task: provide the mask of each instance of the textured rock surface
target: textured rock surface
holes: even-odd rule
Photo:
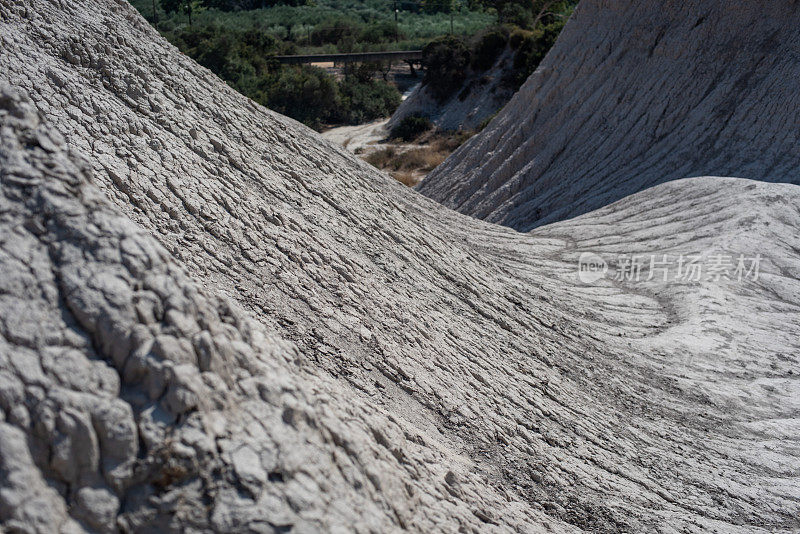
[[[386,530],[396,527],[429,530],[479,529],[482,515],[507,514],[504,521],[522,528],[547,523],[543,513],[522,508],[499,489],[488,488],[452,444],[433,430],[426,432],[382,408],[305,360],[325,356],[317,351],[301,354],[295,347],[274,337],[227,299],[210,296],[191,282],[163,248],[146,232],[109,206],[103,194],[87,182],[87,163],[67,155],[60,135],[35,123],[17,97],[3,92],[0,161],[3,169],[2,226],[2,340],[0,366],[3,418],[0,428],[2,482],[0,517],[7,528],[45,532],[81,530],[202,528],[221,532],[244,531]],[[377,377],[363,387],[397,387]],[[364,325],[355,331],[364,338],[372,336]]]
[[[662,182],[694,176],[733,176],[771,182],[800,183],[800,129],[798,57],[800,41],[795,30],[800,24],[800,6],[797,2],[698,0],[687,1],[583,0],[545,60],[493,122],[426,178],[419,191],[463,213],[525,231],[540,225],[580,215]]]
[[[43,532],[128,530],[429,532],[650,531],[745,532],[797,530],[800,513],[797,328],[800,302],[796,187],[707,178],[670,183],[571,221],[520,234],[454,213],[404,188],[302,126],[250,103],[160,39],[126,3],[107,0],[85,2],[0,0],[0,179],[0,519],[4,528]],[[582,249],[610,256],[619,253],[760,252],[766,258],[758,281],[673,284],[600,282],[582,287],[574,272]]]

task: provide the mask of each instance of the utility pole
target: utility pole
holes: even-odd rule
[[[394,0],[394,8],[395,30],[395,42],[398,42],[399,38],[398,14],[398,11],[397,0]]]
[[[154,24],[156,24],[158,23],[158,19],[156,7],[156,0],[152,0],[152,4],[153,14]]]

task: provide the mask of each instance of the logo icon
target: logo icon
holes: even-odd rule
[[[608,266],[603,258],[596,254],[588,252],[585,252],[580,255],[578,266],[578,277],[581,282],[585,284],[590,284],[596,282],[605,276],[608,270]]]

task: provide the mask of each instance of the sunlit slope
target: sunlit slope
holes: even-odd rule
[[[737,181],[716,197],[705,178],[656,188],[573,223],[526,236],[452,212],[400,186],[300,125],[252,104],[167,45],[125,3],[1,3],[2,64],[0,105],[3,221],[0,374],[2,486],[0,516],[4,526],[32,525],[43,533],[69,528],[231,531],[578,531],[726,530],[743,532],[795,527],[798,510],[796,431],[789,370],[796,366],[793,327],[775,327],[775,314],[796,325],[796,283],[795,188]],[[575,277],[577,256],[584,247],[603,253],[724,247],[751,253],[752,240],[770,245],[763,278],[740,285],[636,286],[603,281],[587,287]],[[695,198],[670,216],[673,226],[655,227],[650,212]],[[728,373],[729,361],[758,361],[748,372]],[[729,314],[726,302],[754,305],[752,314]],[[746,343],[712,345],[726,333]],[[722,304],[700,306],[709,290]],[[759,216],[747,220],[735,209],[744,206]],[[697,352],[690,335],[713,349]]]

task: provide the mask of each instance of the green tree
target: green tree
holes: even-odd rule
[[[549,17],[558,17],[571,6],[577,4],[577,0],[484,0],[484,6],[496,8],[500,22],[514,24],[524,28],[534,28]]]
[[[505,48],[508,41],[508,31],[504,26],[487,31],[481,35],[475,43],[473,47],[471,59],[471,67],[477,71],[484,71],[490,68]]]
[[[456,10],[456,4],[455,0],[422,0],[423,11],[427,13],[450,13]]]
[[[358,124],[380,118],[389,116],[394,112],[401,102],[401,95],[396,88],[382,81],[372,79],[367,81],[360,81],[354,77],[346,78],[340,84],[341,105],[340,112],[334,118],[343,123]]]
[[[310,126],[317,128],[324,122],[334,116],[341,104],[341,100],[335,80],[320,68],[304,66],[283,68],[276,74],[269,77],[264,80],[266,99],[263,103],[274,110],[294,118]]]
[[[165,12],[169,14],[178,12],[182,11],[185,0],[161,0],[161,5]]]
[[[422,51],[422,64],[427,68],[423,81],[436,98],[441,101],[445,100],[460,87],[466,78],[471,56],[470,51],[462,40],[452,35],[442,37],[431,42]]]
[[[184,13],[188,15],[190,27],[192,24],[192,18],[193,14],[198,14],[206,9],[206,6],[202,0],[161,0],[161,4],[166,13]]]
[[[338,17],[334,18],[330,18],[316,25],[310,36],[311,44],[317,46],[325,44],[338,44],[347,41],[355,41],[362,33],[362,28],[360,24],[344,18]]]

